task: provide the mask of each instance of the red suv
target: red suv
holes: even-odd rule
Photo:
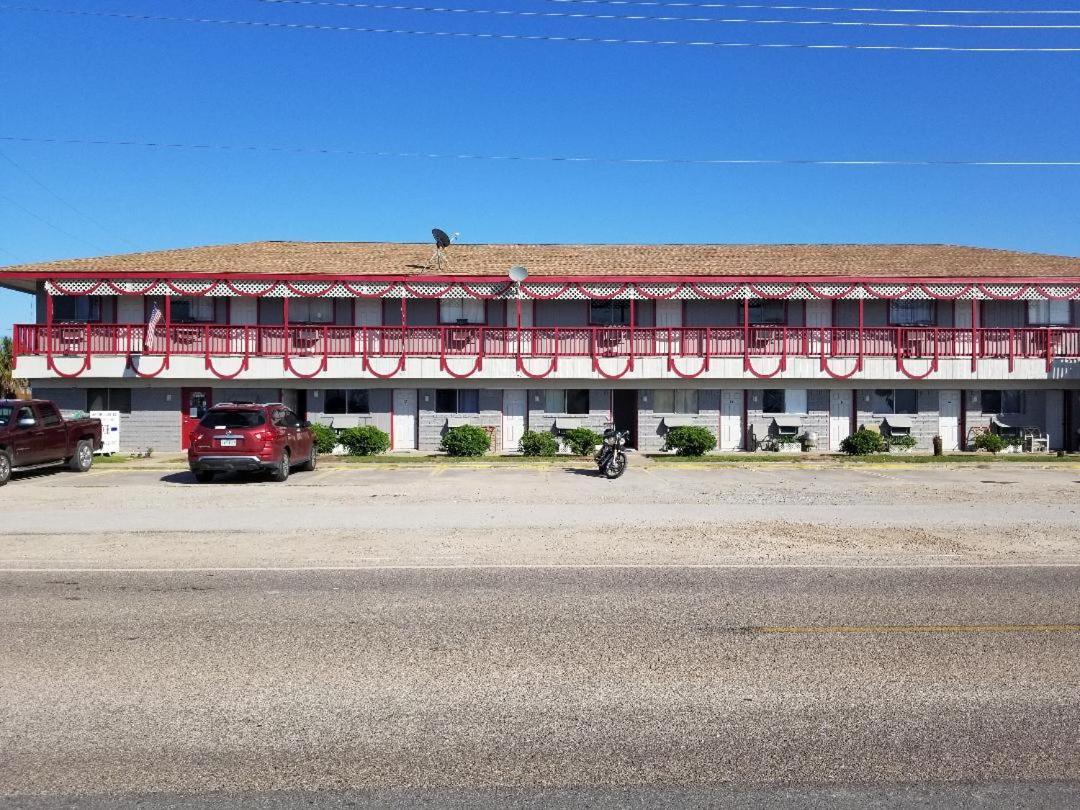
[[[263,404],[236,402],[216,405],[209,409],[191,434],[188,453],[189,466],[199,483],[209,483],[217,472],[252,471],[269,470],[271,479],[279,482],[287,479],[293,465],[308,471],[315,469],[317,462],[317,446],[309,423],[300,420],[295,413],[281,403]]]

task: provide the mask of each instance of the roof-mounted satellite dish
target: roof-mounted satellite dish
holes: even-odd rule
[[[439,270],[443,269],[445,259],[444,254],[444,250],[450,246],[458,234],[449,235],[444,231],[438,228],[433,228],[431,232],[435,243],[435,250],[429,263],[429,266],[433,264]]]
[[[450,236],[444,231],[438,228],[433,228],[431,231],[437,248],[442,249],[449,247],[452,241]]]
[[[520,284],[529,276],[528,270],[524,266],[516,265],[509,269],[508,276],[513,283]]]

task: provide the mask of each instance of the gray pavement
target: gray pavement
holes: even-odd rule
[[[330,806],[1067,806],[1080,796],[1080,549],[1071,505],[1080,475],[1074,470],[853,471],[657,469],[610,483],[557,468],[341,470],[296,477],[283,486],[251,481],[203,488],[167,473],[64,474],[20,480],[5,488],[0,560],[0,807]],[[957,514],[943,529],[932,518]]]

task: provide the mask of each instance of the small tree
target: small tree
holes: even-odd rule
[[[1005,448],[1008,442],[997,434],[987,432],[979,435],[975,438],[974,445],[977,450],[981,449],[986,450],[995,455]]]
[[[330,454],[339,443],[337,433],[331,428],[327,426],[319,424],[312,424],[311,429],[316,443],[318,454]]]
[[[696,426],[680,426],[669,429],[665,435],[665,442],[661,451],[674,450],[679,456],[701,456],[715,448],[717,443],[713,434],[704,427]]]
[[[14,354],[12,338],[5,337],[0,339],[0,398],[22,398],[26,393],[26,382],[14,377]]]
[[[443,436],[440,448],[451,456],[463,457],[482,456],[490,449],[490,435],[482,428],[475,425],[460,425],[447,430]]]
[[[520,441],[520,449],[524,456],[537,456],[548,457],[555,456],[558,452],[558,442],[551,433],[543,432],[525,431]]]
[[[886,451],[886,443],[880,433],[864,428],[860,428],[842,441],[840,447],[841,451],[849,455],[868,455],[876,453],[882,453]]]
[[[603,441],[602,436],[594,431],[587,428],[574,428],[563,432],[563,440],[573,454],[579,456],[587,456],[593,454],[597,445]]]
[[[390,448],[390,438],[388,434],[374,426],[368,425],[350,428],[342,431],[338,439],[339,443],[343,445],[349,453],[353,455],[365,456],[381,454]]]

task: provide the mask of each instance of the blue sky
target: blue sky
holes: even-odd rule
[[[373,151],[665,158],[1080,160],[1080,55],[786,51],[505,41],[292,30],[0,12],[4,106],[0,136],[336,148]],[[493,162],[0,142],[0,173],[0,263],[262,239],[349,240],[426,240],[433,225],[460,232],[462,241],[572,242],[947,242],[1080,255],[1080,168],[876,167],[733,167]],[[36,5],[59,9],[430,30],[758,42],[1080,46],[1080,31],[857,29],[817,26],[504,18],[225,0],[40,0]],[[776,19],[991,23],[1080,23],[1080,17],[859,14],[578,5],[538,0],[460,0],[455,7]],[[0,291],[0,334],[30,317],[28,298]],[[921,0],[920,8],[1018,8],[1017,0]],[[1080,10],[1080,1],[1053,0],[1041,7]]]

